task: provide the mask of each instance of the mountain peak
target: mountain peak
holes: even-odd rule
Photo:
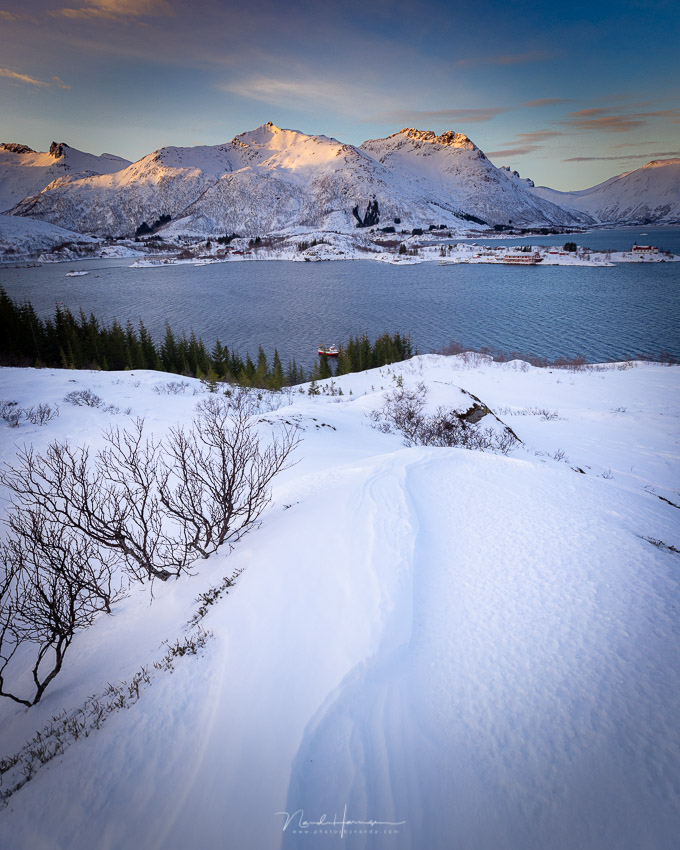
[[[645,169],[653,168],[657,168],[666,166],[671,165],[676,165],[680,164],[680,158],[671,158],[667,159],[660,159],[652,160],[641,167]]]
[[[412,140],[426,142],[432,144],[441,144],[449,147],[460,148],[471,150],[476,149],[476,145],[464,134],[449,130],[440,135],[436,135],[433,131],[407,127],[387,138],[393,138],[401,135]]]
[[[68,149],[69,145],[64,142],[56,143],[58,142],[53,141],[50,146],[49,153],[51,155],[56,159],[57,159],[64,155],[64,149]]]
[[[285,132],[271,121],[269,121],[252,130],[241,133],[232,139],[232,143],[239,146],[258,145],[266,145],[273,137]],[[285,131],[290,133],[296,131]]]
[[[0,149],[13,153],[20,154],[28,154],[35,153],[35,151],[26,145],[21,144],[17,143],[0,143]]]

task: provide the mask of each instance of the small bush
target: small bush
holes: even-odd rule
[[[376,428],[384,433],[397,432],[403,434],[405,446],[421,445],[445,447],[460,447],[482,451],[496,451],[506,455],[519,441],[513,431],[505,425],[501,431],[480,427],[477,415],[482,412],[482,417],[489,411],[484,405],[475,404],[471,410],[461,413],[453,409],[438,408],[434,413],[429,415],[424,412],[427,398],[427,387],[420,381],[416,386],[407,388],[400,386],[385,394],[383,407],[369,414]]]
[[[17,402],[7,401],[0,401],[0,417],[7,422],[10,427],[18,427],[23,415],[23,410],[18,406]]]
[[[87,406],[95,408],[100,408],[103,404],[103,400],[91,390],[88,389],[84,390],[76,390],[72,391],[65,396],[65,401],[76,406]]]
[[[170,381],[164,384],[155,386],[153,390],[156,394],[163,395],[177,395],[184,394],[189,387],[189,383],[185,381]]]
[[[24,411],[25,419],[35,425],[43,426],[53,419],[59,417],[59,409],[58,405],[42,404],[29,408]]]

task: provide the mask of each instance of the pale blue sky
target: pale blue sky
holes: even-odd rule
[[[208,0],[67,0],[69,7],[56,0],[0,0],[0,141],[18,141],[44,151],[53,139],[93,153],[112,152],[134,160],[163,145],[217,144],[267,121],[311,133],[322,133],[355,144],[411,126],[440,132],[451,129],[468,134],[498,165],[508,164],[539,183],[562,189],[580,189],[653,159],[680,155],[680,6],[666,0],[577,3],[414,2],[372,0],[335,3],[227,2]]]

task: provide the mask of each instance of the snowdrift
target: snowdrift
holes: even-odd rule
[[[191,577],[155,586],[153,602],[139,590],[77,637],[66,668],[34,709],[0,703],[0,753],[9,756],[63,709],[71,713],[90,696],[154,663],[196,616],[198,596],[237,572],[236,583],[208,607],[200,625],[211,633],[200,653],[179,658],[173,669],[158,672],[129,708],[111,713],[101,728],[70,744],[10,797],[0,816],[4,844],[13,848],[134,848],[303,847],[336,839],[358,848],[473,847],[477,849],[675,848],[680,820],[680,734],[678,730],[678,439],[680,368],[635,362],[573,371],[533,368],[519,361],[497,365],[482,356],[426,357],[321,383],[321,395],[291,392],[258,418],[297,424],[302,440],[295,465],[278,476],[262,525],[227,552],[210,557]],[[1,424],[5,462],[24,441],[42,447],[57,436],[97,447],[101,427],[141,415],[157,435],[190,418],[206,388],[191,379],[177,394],[166,390],[175,377],[152,372],[98,373],[2,369],[0,395],[25,407],[40,402],[60,405],[60,416],[44,426]],[[425,383],[429,408],[466,405],[461,388],[477,397],[487,408],[522,440],[508,455],[404,444],[401,434],[377,431],[369,416],[395,387]],[[111,408],[73,407],[62,400],[75,388],[95,391]]]

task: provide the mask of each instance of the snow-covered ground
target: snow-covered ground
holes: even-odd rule
[[[198,594],[241,569],[235,586],[210,607],[201,624],[212,633],[201,655],[179,658],[173,671],[158,672],[136,702],[37,771],[0,812],[2,845],[14,850],[116,848],[233,848],[325,847],[343,840],[355,848],[451,848],[545,850],[676,848],[680,825],[679,509],[680,367],[635,363],[579,371],[539,369],[517,361],[498,365],[479,355],[423,356],[402,364],[335,379],[320,396],[291,392],[259,420],[295,422],[302,438],[294,465],[279,476],[261,526],[226,553],[210,557],[193,577],[154,586],[155,600],[138,590],[76,638],[63,670],[37,706],[26,710],[5,700],[0,705],[0,755],[10,755],[63,708],[69,711],[162,656],[169,642],[185,636]],[[161,392],[176,377],[152,372],[105,373],[2,369],[0,396],[24,406],[58,402],[61,415],[44,426],[0,424],[2,459],[9,462],[22,442],[44,448],[55,436],[97,448],[101,428],[142,416],[157,436],[190,417],[207,390],[191,379],[182,395]],[[400,382],[411,388],[422,380],[429,389],[428,406],[461,404],[461,387],[479,397],[523,442],[507,456],[455,448],[405,447],[400,436],[374,429],[368,416]],[[62,400],[69,391],[88,388],[111,408],[74,407]]]
[[[8,215],[0,215],[0,261],[15,262],[19,259],[34,257],[43,252],[60,245],[79,242],[85,245],[92,245],[97,244],[97,240],[46,222],[30,219],[20,218]]]
[[[569,266],[611,266],[615,263],[644,262],[680,262],[680,256],[662,252],[652,253],[596,251],[581,248],[576,252],[566,252],[557,248],[539,245],[516,248],[484,246],[466,243],[448,244],[432,244],[432,237],[409,237],[398,241],[394,238],[358,236],[313,231],[296,237],[279,236],[273,244],[252,247],[245,239],[234,240],[232,249],[224,249],[214,243],[203,242],[193,245],[194,258],[177,259],[170,257],[144,257],[131,264],[130,268],[145,268],[170,264],[201,265],[212,262],[234,262],[258,260],[283,260],[307,262],[372,259],[394,265],[409,265],[427,262],[438,262],[442,264],[504,264],[517,262],[517,258],[535,257],[535,264]],[[404,246],[405,253],[398,252],[400,244]]]

